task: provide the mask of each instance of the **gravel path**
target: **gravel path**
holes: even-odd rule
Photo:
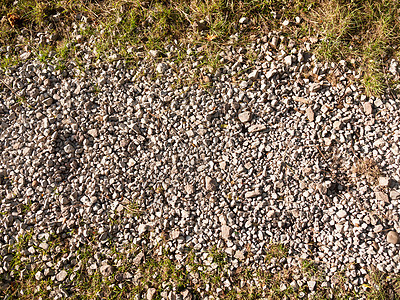
[[[96,232],[96,247],[108,260],[93,257],[89,268],[107,276],[116,263],[109,249],[132,243],[141,247],[156,247],[164,239],[163,247],[171,252],[176,261],[183,261],[188,246],[201,254],[214,245],[232,257],[231,270],[243,265],[269,270],[276,268],[276,261],[265,264],[265,249],[271,243],[280,243],[288,248],[288,257],[280,262],[280,268],[296,267],[301,260],[310,259],[327,270],[322,285],[328,287],[335,284],[334,275],[344,269],[347,289],[359,289],[367,280],[366,275],[371,266],[388,273],[399,273],[399,241],[400,159],[398,145],[400,130],[400,102],[389,93],[377,98],[365,96],[356,84],[357,74],[347,69],[344,62],[338,65],[320,64],[306,52],[307,45],[300,46],[274,35],[251,44],[248,49],[227,47],[220,54],[223,66],[211,75],[206,67],[199,67],[199,49],[188,49],[188,60],[174,63],[174,46],[166,48],[168,58],[163,59],[154,51],[131,70],[120,59],[109,63],[95,61],[88,46],[80,46],[87,63],[80,69],[70,62],[65,70],[55,70],[56,61],[45,65],[29,58],[6,72],[0,92],[0,271],[4,284],[12,280],[13,244],[29,232],[32,236],[23,252],[24,257],[42,270],[35,274],[37,279],[50,278],[62,284],[70,280],[68,270],[80,264],[75,252]],[[61,237],[69,252],[57,265],[49,263],[52,253],[43,254],[49,247],[54,236]],[[316,281],[303,282],[312,292]],[[199,78],[193,75],[202,69]]]

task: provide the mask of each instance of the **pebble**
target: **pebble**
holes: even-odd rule
[[[363,104],[363,108],[366,115],[371,115],[373,110],[372,107],[371,103],[370,102],[366,102]]]
[[[246,123],[250,121],[251,119],[251,112],[245,111],[247,112],[240,113],[238,116],[239,120],[243,123]]]
[[[314,121],[314,113],[311,107],[308,107],[306,110],[306,115],[309,121],[312,122]]]
[[[56,280],[60,282],[64,281],[68,275],[68,274],[65,270],[61,270],[56,276]]]
[[[226,240],[230,239],[232,233],[232,229],[227,225],[222,225],[221,228],[221,235],[224,240]]]
[[[395,231],[389,231],[386,238],[388,243],[394,244],[398,244],[400,242],[400,238],[399,234]]]

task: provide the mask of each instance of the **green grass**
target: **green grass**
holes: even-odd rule
[[[24,48],[34,53],[43,62],[49,61],[52,49],[63,62],[73,57],[82,62],[76,45],[82,41],[92,40],[98,58],[106,59],[112,53],[116,53],[129,61],[134,62],[140,59],[139,52],[157,49],[164,56],[168,51],[167,46],[174,45],[177,55],[171,58],[180,62],[188,57],[186,51],[188,47],[202,47],[203,64],[210,66],[214,70],[220,66],[218,54],[225,44],[232,43],[231,36],[237,34],[239,38],[234,44],[244,46],[250,42],[267,34],[272,30],[276,30],[299,43],[312,37],[320,38],[313,49],[321,61],[333,61],[346,60],[351,67],[362,74],[361,79],[366,95],[377,95],[383,93],[387,87],[390,77],[385,70],[389,58],[398,56],[398,45],[400,34],[400,3],[395,0],[241,0],[212,0],[202,1],[196,0],[170,1],[156,0],[150,1],[126,0],[93,2],[85,0],[38,1],[34,0],[20,0],[15,6],[13,0],[5,0],[0,5],[0,17],[6,17],[10,14],[19,15],[20,23],[12,27],[6,19],[0,25],[0,46],[14,46],[16,50]],[[1,60],[2,67],[6,68],[18,62],[18,53],[12,49]],[[32,37],[44,31],[54,34],[58,38],[40,45]],[[244,16],[251,20],[248,25],[238,24],[239,19]],[[75,26],[80,37],[79,41],[70,34]],[[298,25],[294,20],[297,16],[303,19]],[[281,26],[284,20],[290,21],[289,26]],[[248,53],[250,61],[255,58]],[[22,41],[19,36],[25,37]]]
[[[331,289],[321,287],[320,283],[323,277],[323,271],[313,260],[303,260],[298,268],[284,269],[279,261],[289,256],[287,248],[279,244],[270,244],[265,248],[266,266],[275,258],[275,270],[265,270],[247,267],[241,265],[232,272],[230,269],[233,259],[216,247],[210,248],[206,258],[187,246],[180,262],[167,249],[165,240],[155,247],[141,247],[130,244],[118,246],[109,242],[109,251],[100,253],[97,245],[98,235],[93,231],[85,244],[73,253],[72,259],[79,259],[80,265],[67,264],[60,268],[68,272],[67,278],[60,286],[70,293],[71,299],[133,299],[135,295],[145,295],[149,287],[156,290],[155,299],[160,299],[162,292],[174,289],[177,294],[187,290],[199,300],[206,295],[218,296],[222,299],[281,299],[285,296],[289,299],[297,299],[301,293],[309,293],[306,283],[295,290],[289,285],[294,279],[317,280],[314,299],[329,299],[330,294],[336,295],[338,299],[349,299],[363,296],[369,299],[387,299],[400,296],[399,278],[391,278],[378,271],[371,271],[366,291],[356,293],[342,289],[346,279],[341,271],[337,273],[337,286]],[[8,250],[12,255],[11,272],[0,275],[1,284],[9,282],[7,286],[0,290],[0,297],[8,295],[9,299],[52,299],[51,291],[61,284],[50,276],[39,279],[34,278],[38,271],[43,272],[47,267],[41,259],[42,255],[47,255],[54,266],[71,252],[63,237],[53,234],[47,242],[50,248],[46,251],[36,247],[35,267],[27,268],[33,261],[26,259],[24,252],[30,245],[33,238],[33,231],[28,231]],[[112,259],[120,263],[113,265],[110,277],[104,277],[98,269],[89,272],[87,268],[95,256],[99,257],[100,261]],[[141,253],[145,255],[138,265],[134,265],[134,259]],[[133,277],[125,281],[124,277],[129,273]],[[230,287],[224,284],[228,278],[231,283]],[[12,273],[14,279],[9,280]],[[74,236],[72,231],[69,237]],[[162,247],[161,254],[158,250]],[[286,288],[282,289],[283,284]]]

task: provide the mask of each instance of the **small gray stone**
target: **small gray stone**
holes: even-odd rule
[[[259,71],[257,70],[252,71],[248,76],[248,79],[253,81],[257,79],[259,75]]]
[[[75,151],[74,147],[71,145],[69,144],[64,147],[64,151],[68,154],[69,154]]]
[[[194,186],[192,184],[188,184],[186,185],[185,186],[185,192],[189,195],[193,194],[195,190],[194,191]]]
[[[338,218],[343,218],[347,216],[347,212],[344,210],[339,210],[337,213]]]
[[[249,21],[250,20],[246,17],[242,17],[239,19],[239,23],[242,24],[247,24]]]
[[[395,231],[389,231],[387,235],[387,242],[393,244],[398,244],[400,242],[400,238],[399,234]]]
[[[335,121],[333,124],[333,129],[338,130],[340,130],[342,126],[342,122],[340,121]]]
[[[113,270],[112,266],[111,266],[107,264],[106,265],[102,265],[100,268],[100,273],[105,277],[109,277],[111,274],[112,276]]]
[[[396,190],[390,192],[390,197],[392,200],[396,200],[400,198],[400,192],[398,191],[394,191]]]
[[[146,299],[149,300],[155,299],[154,298],[154,297],[156,293],[156,289],[154,288],[149,288],[147,291],[146,295]]]
[[[309,121],[312,122],[314,121],[314,117],[315,117],[314,113],[311,107],[308,107],[306,110],[306,115]]]
[[[377,139],[376,141],[374,141],[373,145],[375,148],[379,148],[383,146],[384,144],[385,146],[385,140],[382,138]]]
[[[208,191],[216,191],[217,189],[217,184],[216,180],[208,176],[206,176],[205,179],[205,189]]]
[[[153,58],[155,58],[159,56],[159,51],[157,50],[150,50],[149,53]]]
[[[284,60],[285,64],[289,66],[291,66],[293,63],[293,56],[291,55],[289,55],[285,57]]]
[[[245,258],[243,251],[237,250],[235,253],[234,258],[241,260],[244,260]]]
[[[137,255],[136,256],[132,261],[132,264],[136,266],[138,266],[141,262],[145,256],[143,251],[142,251]]]
[[[91,129],[88,131],[89,132],[87,133],[95,138],[99,137],[98,136],[98,130],[96,129]]]
[[[170,236],[170,238],[174,240],[178,238],[180,235],[180,230],[178,229],[174,229],[176,230],[171,231]]]
[[[20,57],[21,60],[26,60],[30,58],[31,54],[31,52],[25,52],[21,54]]]
[[[314,291],[316,285],[316,281],[312,280],[308,281],[307,280],[307,284],[310,291]]]
[[[363,105],[364,112],[367,116],[368,115],[372,114],[372,104],[369,102],[365,102]]]
[[[249,122],[251,119],[251,112],[247,111],[245,112],[243,112],[238,115],[239,120],[243,123]]]
[[[36,280],[40,281],[44,277],[41,271],[38,271],[35,275]]]
[[[156,70],[157,72],[162,74],[165,73],[168,68],[168,65],[167,64],[162,62],[163,63],[159,63],[156,68]]]
[[[140,235],[146,232],[147,230],[148,232],[149,226],[148,224],[140,224],[138,228],[138,231],[139,235]]]
[[[43,242],[39,244],[39,247],[44,250],[46,250],[50,247],[49,246],[46,242]]]
[[[64,270],[60,271],[56,276],[56,280],[60,282],[65,280],[68,275],[68,273]]]

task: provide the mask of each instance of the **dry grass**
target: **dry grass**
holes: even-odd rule
[[[368,183],[372,186],[374,186],[377,184],[378,180],[382,175],[382,173],[379,167],[373,159],[365,158],[366,159],[361,159],[357,161],[357,162],[352,168],[352,173],[357,177],[364,179],[366,179]]]
[[[262,36],[273,30],[278,30],[301,43],[311,37],[320,37],[314,47],[321,60],[328,61],[346,60],[352,67],[360,72],[366,95],[376,95],[382,93],[391,83],[391,77],[386,73],[388,59],[398,55],[398,44],[400,36],[400,2],[396,0],[258,0],[182,0],[151,0],[144,1],[134,0],[100,1],[78,0],[50,0],[46,1],[30,0],[19,0],[14,6],[14,0],[3,0],[0,5],[0,46],[11,46],[2,60],[3,68],[18,61],[17,52],[21,49],[35,53],[45,62],[49,58],[51,49],[65,60],[72,58],[82,61],[71,35],[74,26],[81,26],[78,31],[83,41],[92,39],[99,57],[106,57],[111,53],[116,53],[133,62],[139,58],[135,55],[138,49],[150,50],[157,49],[166,54],[166,45],[173,45],[179,53],[176,60],[186,56],[187,47],[202,47],[202,63],[217,67],[219,59],[217,55],[224,44],[233,41],[229,38],[235,34],[239,35],[236,44],[246,45],[250,41]],[[54,34],[54,39],[48,43],[39,43],[38,34],[44,32]],[[251,22],[245,25],[238,22],[241,17],[248,17]],[[297,16],[303,19],[298,25],[294,20]],[[281,26],[284,20],[290,21],[289,26]]]

